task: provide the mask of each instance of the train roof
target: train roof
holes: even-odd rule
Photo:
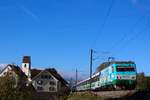
[[[134,64],[134,62],[132,61],[113,61],[109,62],[105,62],[101,64],[100,65],[96,70],[96,72],[99,72],[105,68],[106,68],[111,65],[114,64]]]
[[[87,78],[77,83],[78,84],[82,83],[86,81],[90,80],[90,77]],[[100,72],[93,74],[92,77],[93,78],[99,75]]]
[[[134,62],[132,61],[111,61],[109,62],[104,62],[101,64],[100,65],[96,70],[95,74],[92,75],[92,78],[98,75],[99,75],[100,71],[104,69],[105,68],[106,68],[111,65],[114,64],[134,64]],[[77,83],[77,85],[84,82],[91,79],[90,78],[90,77],[87,78]]]

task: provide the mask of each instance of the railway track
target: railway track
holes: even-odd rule
[[[107,99],[108,97],[108,99],[112,98],[112,99],[116,98],[125,97],[133,95],[136,91],[137,90],[120,90],[116,91],[105,91],[93,92],[93,91],[90,93],[95,94],[102,97]],[[80,94],[85,93],[87,92],[78,92]]]

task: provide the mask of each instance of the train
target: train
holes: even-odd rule
[[[112,61],[110,62],[105,62],[100,65],[97,69],[96,71],[91,77],[81,81],[76,84],[76,91],[84,91],[91,90],[95,91],[106,90],[130,90],[135,89],[137,81],[136,83],[137,76],[136,65],[133,61]]]

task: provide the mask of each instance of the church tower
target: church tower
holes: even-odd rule
[[[28,80],[31,80],[31,57],[29,56],[25,56],[23,57],[22,66],[21,70],[22,68],[22,70],[28,78]]]

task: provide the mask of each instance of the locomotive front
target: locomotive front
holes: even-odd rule
[[[136,85],[136,73],[137,75],[136,68],[136,64],[134,63],[114,63],[112,69],[113,67],[113,70],[114,74],[112,76],[113,80],[113,84],[116,89],[118,88],[125,89],[134,89]]]

